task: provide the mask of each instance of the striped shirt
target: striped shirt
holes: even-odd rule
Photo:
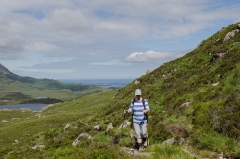
[[[133,123],[140,124],[147,124],[147,120],[144,114],[143,109],[144,111],[144,106],[142,100],[146,101],[145,102],[145,109],[149,111],[150,111],[149,104],[148,106],[148,101],[146,99],[142,99],[141,97],[140,101],[138,101],[134,100],[134,105],[133,103],[133,99],[131,102],[129,110],[128,108],[128,113],[132,112],[133,110]]]

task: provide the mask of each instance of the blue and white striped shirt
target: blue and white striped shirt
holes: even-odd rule
[[[145,102],[145,109],[149,111],[150,111],[149,104],[148,106],[148,101],[146,99],[142,99],[142,98],[138,101],[134,100],[134,105],[133,103],[133,99],[131,102],[129,110],[128,108],[128,113],[132,112],[133,110],[133,123],[140,124],[147,124],[147,120],[144,114],[143,109],[144,111],[144,106],[142,100],[146,101]]]

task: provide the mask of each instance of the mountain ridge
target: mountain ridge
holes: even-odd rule
[[[80,93],[84,91],[88,94],[91,92],[99,91],[104,89],[105,88],[101,88],[94,85],[86,85],[79,83],[68,83],[66,84],[61,82],[57,80],[44,78],[43,79],[39,79],[25,76],[23,77],[13,73],[6,68],[6,67],[1,64],[0,65],[0,105],[20,103],[23,103],[36,101],[43,102],[35,99],[35,97],[40,96],[46,96],[49,98],[54,98],[50,100],[47,101],[55,101],[72,99],[81,96],[85,94],[86,93]]]

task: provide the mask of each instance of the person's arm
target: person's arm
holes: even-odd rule
[[[145,110],[143,110],[144,113],[148,113],[150,110],[147,99],[143,99],[145,100]]]
[[[133,108],[133,100],[131,100],[130,107],[129,109],[125,110],[124,109],[124,113],[128,113],[132,112]]]

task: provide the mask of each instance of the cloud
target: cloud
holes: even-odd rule
[[[31,52],[48,52],[53,51],[59,49],[57,46],[50,44],[49,44],[42,42],[36,42],[25,46],[25,50]]]
[[[112,60],[110,61],[103,62],[99,62],[89,63],[92,65],[100,65],[109,66],[114,65],[123,66],[130,65],[130,63],[122,62],[119,60]]]
[[[131,54],[125,58],[125,61],[132,62],[146,62],[150,61],[154,62],[163,61],[174,59],[179,57],[183,55],[181,54],[166,52],[159,52],[151,51],[151,50],[144,53],[145,52],[135,52]]]
[[[81,12],[80,10],[61,9],[54,9],[53,12],[46,16],[46,18],[41,22],[47,26],[51,26],[51,29],[59,29],[64,31],[68,31],[72,32],[77,31],[83,31],[89,29],[90,27],[89,19],[85,18],[85,17]]]

